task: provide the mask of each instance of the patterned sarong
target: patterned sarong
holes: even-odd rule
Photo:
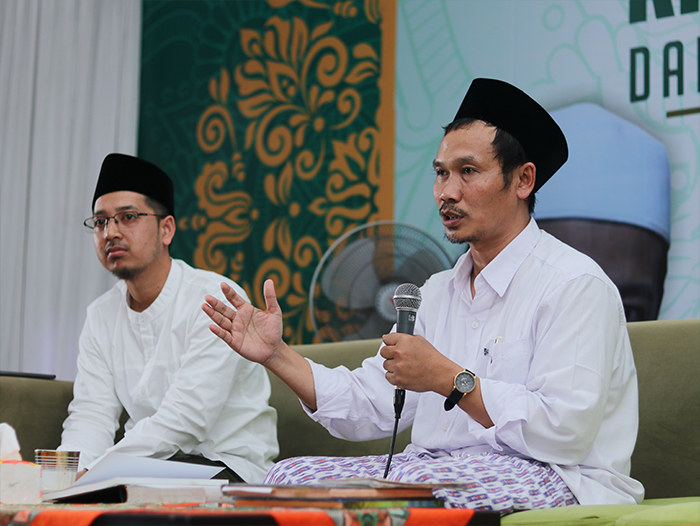
[[[459,490],[439,488],[433,492],[436,497],[444,500],[447,508],[469,508],[477,510],[493,510],[507,513],[518,510],[565,506],[577,504],[577,500],[557,473],[546,464],[537,461],[490,453],[474,455],[434,457],[427,453],[404,452],[394,456],[387,480],[420,483],[463,483],[465,488]],[[265,484],[310,484],[323,479],[366,477],[382,479],[388,455],[358,457],[297,457],[284,460],[276,464],[268,473],[265,479]]]

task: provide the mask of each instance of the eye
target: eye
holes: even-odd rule
[[[136,221],[139,217],[138,213],[134,212],[125,212],[121,214],[120,221],[126,224],[132,223]]]
[[[93,223],[94,227],[100,228],[104,228],[107,222],[107,218],[98,217],[93,219]]]
[[[473,173],[476,171],[471,167],[465,167],[462,169],[462,173],[466,175],[468,175]]]

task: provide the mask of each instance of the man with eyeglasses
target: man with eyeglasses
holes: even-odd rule
[[[278,451],[275,410],[269,406],[270,384],[264,368],[241,357],[209,332],[207,316],[199,309],[202,296],[219,292],[222,275],[193,268],[182,261],[170,258],[169,248],[176,230],[173,185],[166,173],[149,162],[122,154],[110,154],[104,159],[93,199],[93,215],[83,223],[92,233],[97,256],[104,267],[120,279],[113,288],[90,304],[79,344],[78,369],[74,387],[74,395],[64,427],[60,449],[80,451],[80,470],[89,469],[108,452],[215,465],[224,468],[218,477],[253,483],[261,482]],[[123,409],[129,415],[123,439],[113,443]],[[244,290],[231,280],[223,279],[243,297]]]

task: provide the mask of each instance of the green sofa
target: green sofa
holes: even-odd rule
[[[518,512],[502,518],[503,525],[675,525],[700,524],[700,361],[700,319],[628,323],[639,379],[640,431],[632,462],[632,476],[642,482],[647,490],[645,500],[641,505],[585,506]],[[60,442],[61,425],[72,397],[72,382],[0,376],[0,422],[9,422],[17,432],[23,458],[32,459],[34,448],[55,448]],[[388,453],[389,438],[367,442],[349,442],[331,437],[322,427],[306,416],[292,392],[275,377],[271,377],[272,387],[271,403],[278,411],[279,459],[303,455],[326,455],[349,456]],[[359,341],[296,346],[296,350],[315,361],[329,366],[344,365],[350,368],[358,367],[363,359],[376,353],[380,340]],[[410,440],[410,429],[398,436],[396,451],[401,451]]]

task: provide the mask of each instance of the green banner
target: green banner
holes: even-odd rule
[[[315,337],[309,314],[309,288],[315,268],[327,248],[344,233],[367,222],[393,218],[393,55],[395,2],[382,0],[302,0],[164,1],[144,0],[138,155],[165,169],[175,184],[177,233],[170,254],[200,268],[212,270],[231,278],[245,289],[254,304],[263,308],[262,283],[273,278],[285,320],[285,339],[290,343],[311,343]]]

